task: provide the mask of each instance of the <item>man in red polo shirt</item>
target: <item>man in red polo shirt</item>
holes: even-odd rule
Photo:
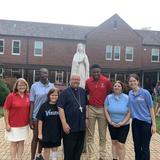
[[[93,66],[92,64],[91,71],[92,75],[86,82],[86,90],[89,96],[89,104],[88,111],[86,115],[86,119],[88,120],[88,129],[87,138],[88,146],[89,160],[96,160],[95,156],[94,145],[94,135],[95,127],[96,119],[98,123],[99,137],[99,146],[100,150],[99,151],[100,156],[99,160],[105,160],[106,158],[106,134],[107,122],[104,113],[104,101],[106,96],[110,90],[111,90],[112,86],[111,82],[105,76],[101,75],[101,68],[98,64],[94,64]]]

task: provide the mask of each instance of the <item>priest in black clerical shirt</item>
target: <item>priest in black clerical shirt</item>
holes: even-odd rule
[[[63,138],[64,156],[64,160],[80,160],[81,154],[83,149],[85,133],[86,123],[86,118],[88,117],[86,114],[86,110],[88,102],[86,92],[83,88],[79,87],[80,81],[80,76],[78,75],[72,75],[70,81],[70,86],[61,93],[58,100],[59,113],[62,124],[63,130]]]

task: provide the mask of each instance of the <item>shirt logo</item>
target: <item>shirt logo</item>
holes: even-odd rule
[[[48,116],[55,115],[59,115],[59,112],[55,111],[51,111],[51,109],[47,111],[45,111],[47,117]]]
[[[105,84],[103,82],[101,85],[101,88],[105,88]]]
[[[137,100],[139,101],[143,101],[146,100],[142,97],[137,97]]]

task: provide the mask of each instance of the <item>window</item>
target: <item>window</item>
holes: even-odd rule
[[[117,23],[116,19],[113,23],[113,28],[116,29],[117,29]]]
[[[63,84],[63,78],[64,72],[62,71],[55,71],[55,84]]]
[[[2,39],[0,39],[0,54],[4,54],[4,40]]]
[[[34,50],[34,55],[37,56],[43,56],[43,42],[41,41],[35,41]]]
[[[159,49],[152,49],[151,54],[151,62],[159,62]]]
[[[20,40],[12,40],[12,55],[20,55]]]
[[[119,46],[115,46],[114,49],[114,60],[120,60],[120,53],[121,47]]]
[[[112,60],[112,46],[108,45],[107,47],[106,45],[106,58],[105,56],[106,60]]]
[[[125,56],[126,61],[133,61],[133,47],[126,47]]]
[[[4,72],[3,68],[0,68],[0,78],[3,78],[3,74]]]

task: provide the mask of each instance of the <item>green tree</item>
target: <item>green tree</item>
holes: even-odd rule
[[[4,81],[0,79],[0,106],[2,106],[9,92],[10,92],[7,86],[4,82]]]

